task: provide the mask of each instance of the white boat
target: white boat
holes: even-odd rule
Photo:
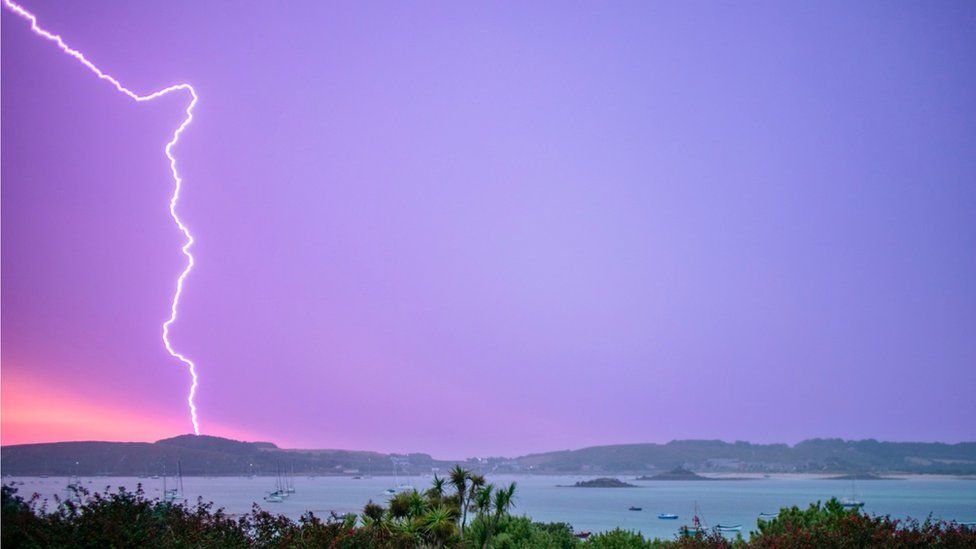
[[[842,499],[840,502],[843,507],[849,509],[859,509],[865,506],[865,502],[861,500],[856,497],[855,483],[852,478],[851,485],[851,497]]]
[[[274,490],[270,492],[265,498],[266,501],[273,502],[279,502],[288,497],[295,492],[294,487],[289,485],[287,479],[282,474],[281,468],[279,463],[276,472],[275,483]]]
[[[658,515],[658,519],[663,520],[675,520],[679,518],[677,514],[669,513],[661,513]]]
[[[840,503],[845,508],[851,509],[860,508],[864,507],[865,503],[864,501],[859,500],[852,498],[843,498]]]
[[[178,461],[177,487],[169,489],[167,489],[167,478],[165,472],[165,468],[164,466],[163,483],[163,500],[168,503],[169,503],[182,498],[183,490],[183,483],[181,466],[181,462]]]
[[[405,492],[416,491],[416,489],[413,485],[402,483],[400,483],[397,471],[397,462],[395,458],[393,461],[394,483],[394,487],[386,489],[385,493],[389,495],[395,495],[396,493]]]
[[[741,525],[724,525],[718,524],[715,528],[720,532],[737,532],[741,531],[742,527]]]

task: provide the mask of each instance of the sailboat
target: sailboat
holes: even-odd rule
[[[178,461],[177,487],[171,489],[167,489],[166,484],[166,479],[165,468],[164,466],[163,485],[163,499],[167,502],[171,502],[182,497],[183,491],[183,482],[181,466],[181,462]]]
[[[285,472],[284,477],[283,487],[285,494],[289,495],[295,493],[294,480],[294,468],[292,465],[292,469],[291,473]]]
[[[685,525],[680,528],[680,534],[685,537],[693,537],[705,534],[707,530],[704,519],[700,515],[700,510],[697,502],[694,503],[694,513],[691,526]]]
[[[840,503],[844,508],[851,509],[859,509],[865,506],[865,502],[856,498],[856,494],[855,487],[855,482],[852,478],[851,483],[851,497],[842,499]]]
[[[264,500],[270,503],[279,503],[295,491],[293,486],[289,486],[287,479],[283,476],[280,464],[278,464],[276,470],[275,489],[267,494],[264,498]]]
[[[411,491],[416,489],[412,485],[400,483],[397,471],[397,462],[394,458],[393,462],[394,482],[394,487],[386,489],[385,493],[389,495],[393,495],[399,492]]]
[[[66,498],[67,501],[71,501],[77,505],[81,505],[83,503],[82,499],[83,491],[84,490],[80,478],[77,473],[77,468],[78,462],[76,462],[76,472],[70,478],[68,483],[65,488]]]

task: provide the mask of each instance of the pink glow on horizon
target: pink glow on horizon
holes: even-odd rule
[[[172,218],[185,238],[185,244],[180,249],[187,259],[186,267],[179,274],[170,308],[170,316],[162,325],[162,341],[168,353],[187,366],[191,377],[191,384],[187,400],[194,433],[200,435],[200,429],[197,410],[194,400],[198,385],[198,378],[195,362],[173,348],[169,338],[170,327],[177,321],[179,303],[183,292],[185,279],[194,267],[194,257],[189,250],[194,243],[194,239],[188,228],[182,221],[175,210],[179,199],[183,181],[176,167],[176,159],[171,150],[177,145],[183,132],[193,120],[193,110],[197,103],[198,97],[192,85],[184,83],[169,86],[149,94],[141,95],[122,85],[120,81],[100,69],[79,51],[67,45],[60,36],[39,26],[35,15],[10,0],[3,0],[4,5],[12,11],[30,22],[32,32],[45,39],[53,42],[68,55],[76,59],[101,79],[107,81],[120,92],[137,102],[146,102],[154,100],[174,92],[188,91],[191,98],[185,110],[185,117],[176,130],[164,150],[169,163],[175,185],[169,204],[169,211]]]
[[[0,441],[3,445],[78,440],[94,440],[127,442],[138,441],[149,442],[182,434],[186,431],[182,421],[173,414],[160,411],[123,407],[116,402],[100,402],[87,397],[68,385],[55,385],[49,380],[34,379],[10,368],[5,370],[2,382],[2,403],[0,407]],[[224,437],[247,441],[264,440],[275,442],[269,438],[231,427],[214,425],[215,432]]]

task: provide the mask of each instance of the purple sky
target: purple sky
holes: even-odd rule
[[[197,237],[197,267],[189,278],[173,343],[199,363],[202,432],[270,439],[285,445],[430,452],[439,457],[518,453],[608,443],[698,438],[790,442],[814,436],[949,441],[976,440],[976,2],[522,3],[37,2],[25,2],[44,25],[139,93],[190,81],[201,96],[195,119],[176,152],[186,183],[180,214]],[[182,96],[139,105],[116,92],[4,9],[2,27],[2,338],[4,443],[71,438],[154,438],[191,431],[185,401],[189,377],[158,340],[182,257],[166,204],[173,187],[161,148],[181,119]]]

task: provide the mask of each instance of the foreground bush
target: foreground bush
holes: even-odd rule
[[[447,480],[435,478],[434,487],[424,492],[408,492],[395,495],[386,507],[370,502],[359,516],[331,516],[323,520],[309,513],[296,521],[255,508],[247,515],[235,518],[207,503],[185,504],[148,499],[139,487],[135,492],[121,490],[105,495],[80,492],[78,500],[57,500],[50,506],[34,497],[25,501],[12,487],[2,487],[2,518],[0,542],[4,548],[65,547],[281,548],[304,547],[349,548],[412,548],[416,547],[566,549],[711,548],[850,548],[873,547],[914,548],[940,547],[949,548],[976,547],[976,530],[950,523],[903,521],[868,516],[842,507],[836,500],[808,507],[783,509],[773,521],[760,521],[749,539],[727,540],[717,533],[669,540],[648,540],[640,534],[619,529],[592,535],[582,542],[567,524],[543,524],[510,514],[516,490],[514,484],[499,489],[467,471],[455,470]]]

